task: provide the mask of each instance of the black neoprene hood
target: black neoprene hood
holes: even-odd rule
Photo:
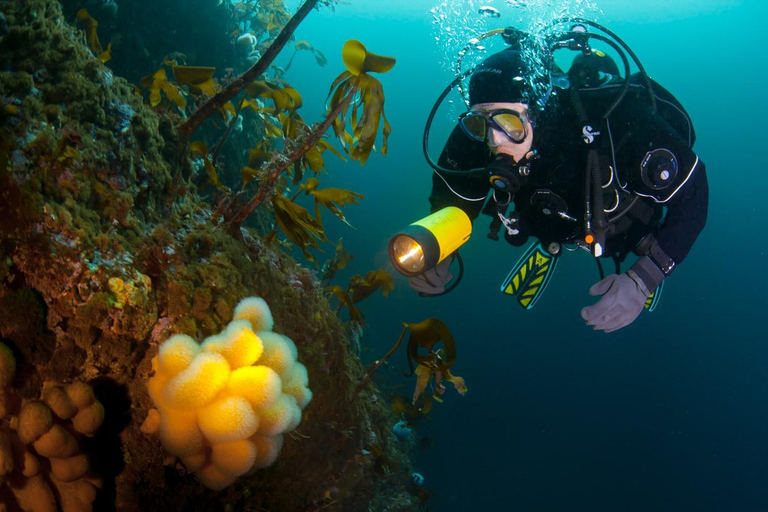
[[[524,102],[528,86],[524,63],[520,52],[512,49],[506,49],[488,57],[477,67],[470,78],[469,89],[470,106],[482,103],[505,102]]]

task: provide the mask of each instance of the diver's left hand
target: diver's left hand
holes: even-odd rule
[[[602,295],[601,299],[595,304],[582,309],[581,315],[584,320],[596,330],[602,330],[609,333],[631,324],[642,312],[647,296],[640,284],[626,273],[609,275],[591,287],[589,293],[593,296]]]

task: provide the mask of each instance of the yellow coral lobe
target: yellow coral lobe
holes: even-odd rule
[[[263,343],[251,328],[251,324],[246,320],[233,320],[227,327],[223,334],[226,338],[226,342],[223,348],[222,353],[233,369],[251,365],[257,361],[261,355],[263,350]]]
[[[25,450],[21,455],[19,459],[15,461],[14,469],[15,469],[24,476],[28,478],[37,475],[40,471],[40,463],[37,457],[30,452]]]
[[[366,47],[359,41],[352,39],[346,42],[342,49],[342,59],[348,71],[356,76],[371,71],[373,72],[384,73],[388,71],[394,66],[396,61],[395,58],[378,55],[367,51]]]
[[[168,381],[163,391],[163,400],[171,407],[186,410],[197,409],[204,406],[211,401],[226,384],[230,373],[230,368],[225,358],[220,354],[213,352],[204,352],[197,355],[193,360],[190,366]]]
[[[246,439],[224,443],[212,443],[211,462],[216,469],[222,473],[235,477],[239,476],[245,473],[252,467],[257,455],[257,449],[254,443]]]
[[[94,509],[92,504],[96,497],[96,487],[86,479],[82,478],[71,482],[64,482],[53,479],[52,480],[59,498],[59,503],[62,511],[70,512],[71,511],[89,511]]]
[[[257,333],[262,341],[264,348],[263,352],[259,360],[259,364],[267,366],[275,370],[282,378],[290,368],[296,361],[297,357],[297,350],[295,345],[291,339],[286,336],[277,333],[261,331]]]
[[[275,461],[278,456],[283,443],[283,435],[267,436],[256,434],[249,439],[255,444],[257,452],[257,457],[253,464],[252,469],[261,469],[269,466]]]
[[[33,443],[34,448],[38,455],[48,458],[66,458],[74,456],[79,450],[79,446],[77,440],[66,430],[60,425],[54,425],[50,430]]]
[[[311,400],[313,395],[311,391],[308,387],[308,375],[306,367],[299,362],[295,362],[286,373],[282,387],[283,392],[294,397],[297,401],[299,408],[303,410]]]
[[[61,419],[69,419],[76,415],[78,411],[74,403],[65,392],[61,386],[55,386],[45,391],[43,400],[57,417]]]
[[[257,431],[259,424],[259,418],[247,400],[241,397],[226,396],[217,400],[198,412],[198,424],[206,439],[211,442],[229,442],[248,438]]]
[[[280,395],[282,390],[282,382],[280,376],[272,369],[266,366],[259,365],[239,368],[232,372],[227,386],[227,390],[230,394],[243,397],[258,411],[272,405]]]
[[[19,413],[17,431],[19,439],[23,444],[29,444],[35,441],[49,431],[53,424],[53,419],[51,411],[46,405],[40,402],[34,401],[25,404]]]
[[[201,483],[206,487],[213,490],[221,490],[232,484],[237,478],[221,472],[214,465],[210,464],[201,469],[196,474]]]
[[[271,331],[274,325],[274,321],[269,307],[264,299],[259,297],[249,297],[240,301],[235,308],[233,316],[233,320],[245,319],[250,322],[254,332],[265,331]]]
[[[65,387],[65,391],[79,411],[87,407],[94,402],[96,398],[90,385],[81,381],[74,381]]]
[[[96,401],[77,413],[72,419],[72,423],[75,430],[80,433],[87,436],[91,436],[96,432],[103,422],[105,413],[103,405],[98,401]]]
[[[157,373],[148,380],[147,387],[148,393],[154,404],[159,407],[168,407],[168,405],[163,397],[164,393],[163,391],[169,379],[163,375]]]
[[[180,457],[186,457],[199,452],[203,449],[203,435],[198,426],[197,421],[197,415],[195,411],[183,411],[167,409],[161,411],[162,420],[160,427],[160,438],[163,445],[166,450],[173,455]]]
[[[168,377],[172,377],[188,367],[192,361],[200,352],[201,348],[195,340],[189,336],[184,334],[176,334],[168,339],[159,346],[158,353],[158,365],[157,370]]]
[[[219,334],[212,335],[206,338],[201,345],[201,350],[207,352],[213,352],[222,353],[227,340],[226,336],[222,333],[217,333]]]
[[[199,452],[182,458],[181,459],[182,462],[188,470],[192,472],[196,472],[205,466],[208,461],[207,458],[206,450],[204,449]]]
[[[36,511],[53,512],[58,510],[55,498],[53,492],[42,475],[35,475],[25,481],[23,488],[17,490],[14,494],[18,504],[19,509],[25,511],[32,510]]]
[[[85,475],[89,468],[89,462],[86,454],[78,454],[69,458],[56,458],[50,459],[51,471],[56,478],[65,482],[70,482],[78,479]]]
[[[301,413],[296,400],[293,396],[282,393],[272,406],[260,411],[260,421],[258,430],[258,434],[266,436],[270,436],[284,433],[294,429],[300,423],[301,417]]]

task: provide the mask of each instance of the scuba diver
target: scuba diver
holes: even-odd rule
[[[496,241],[502,228],[505,240],[514,246],[531,245],[501,285],[502,292],[512,295],[528,310],[538,301],[564,252],[586,249],[596,259],[601,279],[588,290],[591,296],[602,296],[595,304],[582,308],[581,316],[593,329],[611,332],[631,324],[644,308],[654,310],[666,278],[682,263],[706,223],[708,190],[704,164],[691,149],[696,136],[690,119],[681,104],[667,90],[649,78],[636,56],[618,36],[596,23],[581,19],[557,20],[571,27],[549,38],[545,44],[510,26],[485,35],[501,33],[508,46],[461,75],[444,91],[432,111],[425,130],[424,153],[434,170],[430,207],[440,221],[413,223],[409,241],[427,239],[417,251],[399,242],[397,234],[389,244],[392,261],[422,296],[438,296],[454,288],[461,276],[450,286],[452,261],[458,260],[461,273],[464,267],[456,249],[468,238],[472,222],[483,213],[492,217],[489,236]],[[445,144],[437,164],[428,156],[428,133],[435,112],[446,95],[470,74],[467,107]],[[567,74],[555,63],[554,53],[561,48],[578,52]],[[441,252],[417,272],[403,264],[416,253],[423,262],[432,244]],[[468,226],[462,240],[453,244],[443,242],[445,224]],[[591,47],[594,39],[614,48],[623,65],[623,75],[612,57]],[[631,252],[640,257],[623,273],[621,265]],[[600,260],[613,259],[614,272],[606,276]],[[630,57],[640,71],[630,74]],[[540,55],[532,64],[530,54]]]

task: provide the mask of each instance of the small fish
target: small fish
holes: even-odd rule
[[[501,17],[501,12],[497,9],[493,7],[489,6],[483,6],[479,8],[478,13],[486,17],[497,18]]]

